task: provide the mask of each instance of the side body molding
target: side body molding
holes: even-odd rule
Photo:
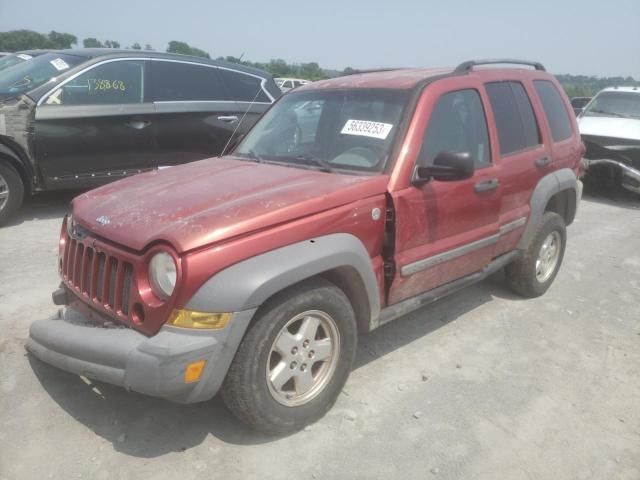
[[[237,312],[258,307],[274,294],[305,279],[338,267],[352,267],[358,274],[366,292],[372,319],[377,319],[380,313],[380,301],[378,287],[370,256],[361,241],[351,234],[340,233],[327,235],[296,243],[267,252],[237,263],[216,274],[203,284],[185,306],[188,309],[209,312]]]
[[[548,174],[539,181],[534,190],[530,202],[530,215],[527,225],[518,245],[518,249],[526,249],[545,210],[546,205],[551,197],[560,191],[570,189],[577,195],[579,191],[578,181],[574,172],[568,168],[564,168]]]

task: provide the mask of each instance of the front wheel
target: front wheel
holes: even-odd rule
[[[537,297],[545,293],[552,283],[558,272],[563,259],[566,242],[566,227],[563,218],[554,212],[545,212],[529,245],[521,257],[514,261],[506,267],[506,274],[507,282],[512,290],[521,295],[530,298]]]
[[[24,187],[20,176],[16,170],[10,165],[0,160],[0,227],[21,207],[24,196]]]
[[[357,341],[357,331],[354,311],[346,295],[335,285],[320,279],[315,279],[291,288],[277,295],[261,308],[240,346],[223,385],[222,396],[226,405],[240,420],[259,431],[269,434],[282,434],[296,431],[322,417],[334,404],[348,377],[355,354]]]

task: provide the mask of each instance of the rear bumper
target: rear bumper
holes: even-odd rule
[[[76,311],[66,307],[60,314],[48,319],[36,321],[31,325],[26,347],[28,351],[41,360],[65,371],[122,387],[126,389],[180,403],[191,403],[208,400],[216,394],[220,387],[246,329],[255,310],[251,310],[235,313],[228,326],[221,330],[200,331],[164,326],[154,337],[149,337],[129,328],[103,328],[97,327]],[[184,374],[187,364],[200,360],[207,360],[200,381],[192,383],[185,383]]]

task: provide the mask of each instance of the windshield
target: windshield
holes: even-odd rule
[[[32,90],[79,64],[87,59],[85,57],[56,53],[47,53],[15,65],[0,72],[0,94],[4,96],[24,93]]]
[[[379,172],[383,170],[408,97],[407,91],[377,89],[373,90],[332,90],[303,92],[286,95],[271,108],[254,127],[233,153],[257,161],[264,161],[311,166],[330,171],[337,170]]]
[[[31,55],[14,53],[6,56],[0,59],[0,71],[31,59],[32,57]]]
[[[617,92],[609,91],[601,93],[597,96],[584,112],[583,116],[606,116],[613,117],[640,118],[640,90],[638,93],[626,92]]]

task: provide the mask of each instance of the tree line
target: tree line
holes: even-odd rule
[[[121,44],[117,41],[108,39],[102,40],[92,37],[86,38],[81,41],[73,34],[52,31],[46,34],[24,29],[5,32],[0,32],[0,51],[15,51],[35,49],[68,49],[81,44],[85,48],[121,48]],[[343,70],[330,70],[321,68],[317,62],[299,63],[289,63],[282,59],[272,59],[268,62],[254,62],[243,59],[242,54],[240,57],[228,56],[219,56],[215,59],[258,68],[267,71],[275,77],[286,77],[301,78],[313,81],[337,76],[357,73],[359,70],[348,67]],[[592,96],[604,87],[620,85],[640,86],[640,82],[631,77],[602,77],[579,75],[561,74],[556,76],[563,86],[569,97],[582,96]],[[165,52],[211,58],[210,54],[206,51],[182,41],[171,40],[168,44]],[[137,42],[123,48],[139,50],[155,50],[149,43],[143,46]]]

